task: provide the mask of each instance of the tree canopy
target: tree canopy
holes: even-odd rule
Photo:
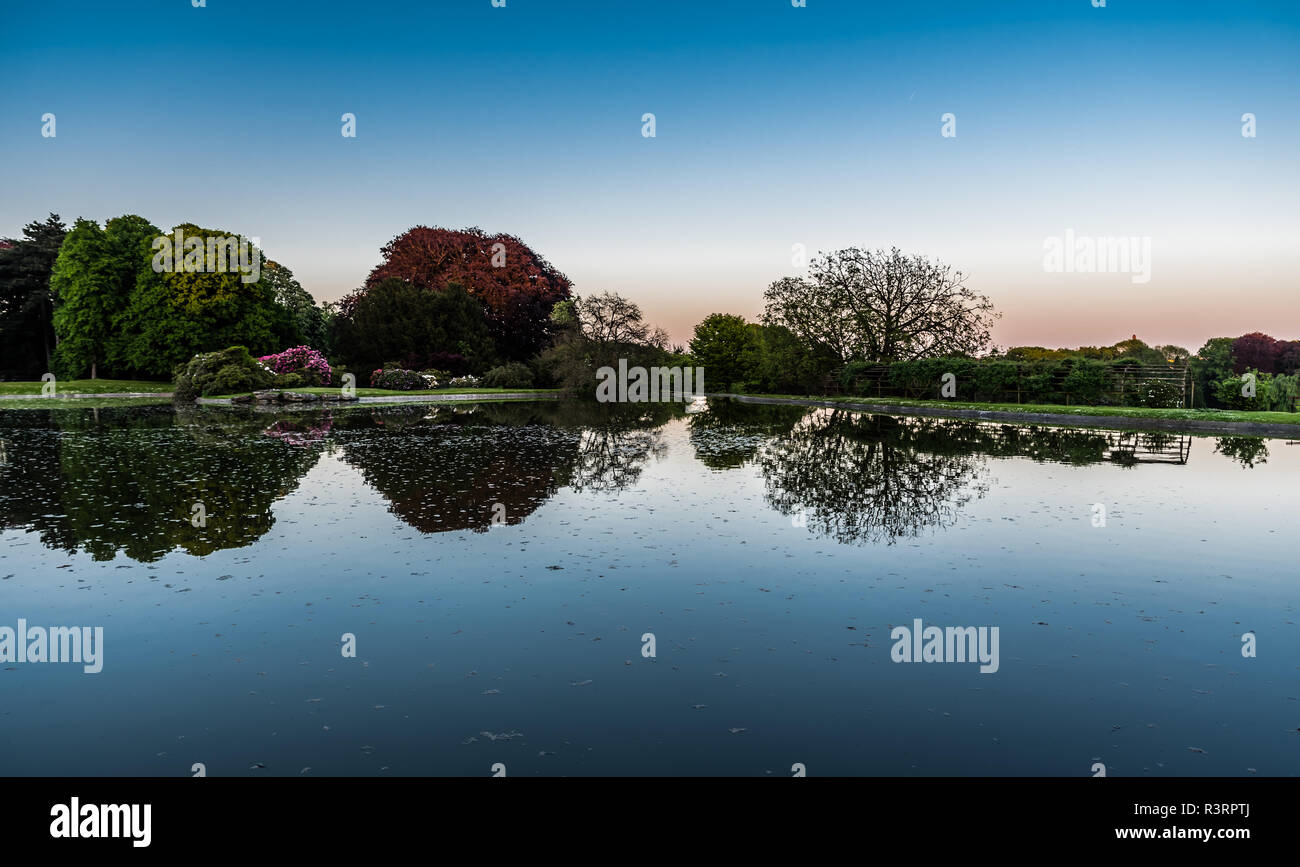
[[[341,301],[340,310],[347,314],[363,293],[386,279],[397,278],[423,289],[441,292],[454,282],[483,304],[496,349],[507,360],[525,360],[545,347],[549,334],[549,315],[555,304],[570,297],[571,281],[520,239],[507,233],[490,235],[478,228],[455,230],[417,226],[394,238],[380,250],[385,260],[371,271],[362,290]]]
[[[764,323],[785,326],[808,345],[826,345],[843,361],[858,360],[885,362],[949,355],[975,356],[990,349],[990,329],[997,316],[989,299],[964,285],[965,276],[940,263],[918,255],[909,257],[897,249],[869,251],[854,247],[822,254],[811,261],[808,276],[776,280],[765,292]]]

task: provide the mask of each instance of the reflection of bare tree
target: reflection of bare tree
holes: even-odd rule
[[[759,452],[758,462],[764,476],[767,502],[783,514],[792,515],[802,512],[811,530],[844,543],[894,543],[898,538],[917,537],[925,528],[950,526],[959,507],[988,490],[982,481],[984,457],[955,450],[922,449],[934,440],[937,428],[931,421],[862,415],[835,410],[823,410],[810,414],[785,437],[773,441]]]
[[[605,427],[584,429],[581,435],[577,455],[567,482],[575,491],[593,490],[600,491],[621,490],[636,483],[649,457],[660,458],[667,450],[659,429],[643,429],[623,430]]]

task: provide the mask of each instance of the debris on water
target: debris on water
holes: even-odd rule
[[[1203,749],[1195,747],[1188,747],[1187,749],[1192,752],[1200,754],[1206,754],[1206,751]]]
[[[742,727],[740,728],[733,727],[728,729],[729,732],[733,734],[739,733],[747,731],[747,729]]]
[[[594,682],[590,679],[576,682],[571,682],[571,686],[578,687],[588,685]]]
[[[263,763],[257,762],[253,762],[250,766],[249,770],[258,769],[264,769],[267,767]]]
[[[313,769],[309,766],[302,769],[299,773],[300,776],[305,775]]]
[[[485,695],[493,695],[500,694],[500,691],[496,689],[489,689],[484,691],[480,694]]]
[[[710,706],[706,704],[695,704],[690,706],[693,709],[704,709]]]
[[[501,740],[507,740],[522,736],[522,733],[512,730],[513,731],[494,734],[486,731],[480,732],[480,735],[492,741]]]

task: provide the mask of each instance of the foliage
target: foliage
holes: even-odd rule
[[[422,390],[430,387],[424,378],[419,372],[403,369],[377,369],[370,375],[370,387],[394,390]]]
[[[179,267],[155,272],[148,250],[142,258],[128,308],[121,319],[123,363],[138,374],[160,376],[194,354],[219,346],[238,344],[248,346],[260,355],[275,350],[280,340],[276,333],[283,330],[285,314],[275,301],[274,292],[264,273],[254,282],[244,282],[244,274],[236,270],[187,271]],[[198,238],[206,247],[208,238],[222,239],[231,237],[231,233],[181,224],[187,240]]]
[[[546,379],[580,396],[594,397],[597,369],[616,366],[621,358],[631,367],[674,364],[674,355],[666,349],[667,335],[660,329],[650,327],[643,319],[640,307],[617,293],[605,292],[601,294],[559,303],[552,311],[551,322],[555,335],[553,345],[538,357],[538,367]]]
[[[331,381],[331,368],[323,354],[305,345],[291,348],[277,354],[262,356],[258,360],[274,372],[280,374],[298,374],[302,382],[314,385],[329,385]]]
[[[227,394],[238,394],[269,387],[275,382],[275,375],[254,359],[244,346],[232,346],[221,351],[196,354],[184,365],[178,366],[174,374],[173,400],[178,401],[193,401],[195,397]]]
[[[53,323],[57,338],[56,369],[64,377],[79,377],[85,374],[96,379],[102,367],[117,375],[128,373],[132,367],[123,352],[120,325],[135,288],[142,259],[148,256],[151,241],[158,235],[158,229],[140,216],[129,215],[109,220],[104,230],[94,221],[78,219],[64,241],[52,271],[50,285],[55,304]]]
[[[329,343],[333,312],[330,308],[317,304],[312,296],[299,283],[288,268],[275,261],[267,260],[262,265],[261,271],[263,278],[272,291],[277,305],[281,308],[283,315],[279,328],[282,346],[303,344],[320,347],[327,353],[332,349]]]
[[[1220,405],[1234,410],[1254,411],[1263,409],[1264,402],[1260,392],[1266,390],[1259,374],[1255,373],[1255,395],[1248,394],[1246,374],[1252,373],[1248,371],[1244,375],[1225,378],[1217,383],[1215,395]]]
[[[397,360],[406,370],[433,367],[480,370],[490,366],[496,356],[482,304],[459,286],[453,285],[439,291],[431,291],[404,280],[389,277],[344,300],[334,324],[334,344],[338,355],[350,366],[360,369],[373,369]]]
[[[719,390],[728,390],[732,382],[756,379],[760,351],[759,338],[741,316],[730,314],[711,314],[694,327],[694,335],[690,342],[690,352],[697,364],[703,367],[710,382]]]
[[[887,362],[948,355],[972,356],[990,348],[990,329],[997,316],[989,299],[964,286],[964,274],[921,256],[905,256],[896,247],[886,252],[849,248],[815,257],[809,267],[809,278],[784,278],[773,283],[765,293],[764,323],[786,326],[809,345],[826,345],[844,362],[860,359]]]
[[[53,325],[53,304],[49,286],[52,269],[67,231],[66,225],[52,212],[45,221],[28,223],[23,229],[23,238],[0,240],[0,377],[24,380],[37,380],[43,373],[52,371],[55,336]]]
[[[1276,371],[1276,358],[1280,348],[1279,341],[1261,332],[1253,332],[1242,336],[1233,341],[1231,352],[1234,364],[1233,372],[1240,374],[1250,370],[1270,374]]]
[[[534,383],[534,376],[532,370],[526,365],[519,362],[512,362],[493,368],[484,375],[482,383],[485,388],[531,388]]]
[[[341,302],[340,310],[350,316],[352,306],[364,295],[386,280],[397,278],[423,290],[439,293],[452,284],[460,285],[484,307],[491,338],[504,359],[523,361],[543,349],[549,336],[549,315],[555,303],[570,297],[571,281],[514,235],[500,234],[489,235],[478,228],[455,230],[417,226],[392,239],[381,251],[385,260],[368,275],[364,289]]]

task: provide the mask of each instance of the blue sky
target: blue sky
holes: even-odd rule
[[[161,0],[110,2],[10,3],[0,40],[0,235],[17,235],[23,224],[53,209],[66,219],[139,213],[164,228],[185,221],[255,236],[321,300],[333,300],[361,283],[387,240],[414,224],[516,233],[573,279],[578,292],[621,291],[680,340],[710,311],[758,315],[768,283],[794,273],[790,247],[897,246],[951,263],[1005,313],[995,335],[1000,345],[1110,343],[1136,332],[1150,341],[1199,345],[1205,337],[1264,328],[1279,337],[1300,337],[1300,146],[1300,4],[1289,2],[1143,2],[1072,0],[876,3],[827,0],[730,2],[544,2],[538,0],[352,3]],[[1069,230],[1077,235],[1151,237],[1152,280],[1136,286],[1127,274],[1045,274],[1042,242]],[[342,113],[357,115],[357,138],[340,136]],[[57,116],[57,138],[39,135],[45,111]],[[1240,135],[1245,111],[1257,115],[1257,137]],[[640,135],[644,112],[656,114],[656,138]],[[939,134],[946,111],[956,115],[956,138]]]

